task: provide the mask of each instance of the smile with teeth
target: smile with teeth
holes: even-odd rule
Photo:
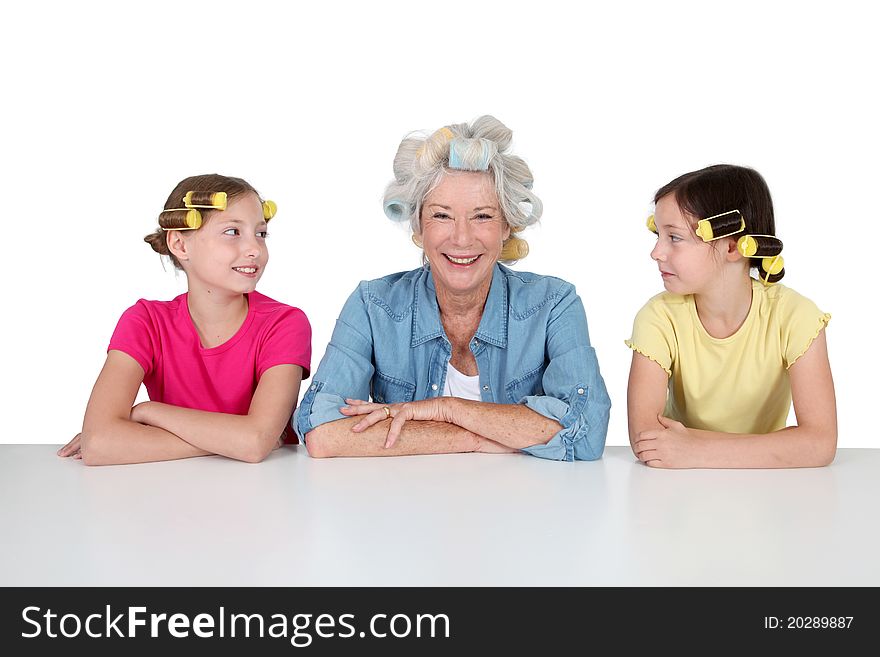
[[[247,274],[253,274],[257,272],[257,267],[250,266],[250,267],[244,266],[246,267],[233,267],[232,269],[240,273]]]
[[[456,264],[463,265],[469,265],[476,261],[480,256],[480,255],[469,257],[456,257],[446,254],[444,254],[447,259]]]

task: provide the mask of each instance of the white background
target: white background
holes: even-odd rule
[[[607,444],[626,445],[625,395],[630,353],[624,345],[635,311],[663,286],[648,255],[654,239],[643,226],[654,190],[679,174],[720,161],[754,166],[766,177],[774,197],[787,270],[785,282],[834,315],[827,336],[837,391],[841,447],[874,446],[877,313],[875,288],[878,172],[878,45],[867,3],[696,2],[626,3],[589,8],[566,2],[185,2],[6,4],[0,22],[0,113],[4,296],[2,329],[2,443],[63,443],[79,431],[86,402],[119,314],[139,298],[169,299],[185,290],[185,278],[173,275],[143,241],[171,188],[184,176],[212,172],[244,177],[280,206],[270,234],[271,263],[259,287],[263,293],[306,310],[313,327],[316,368],[343,302],[359,281],[418,266],[419,253],[402,230],[385,219],[380,202],[398,143],[408,132],[493,114],[514,130],[513,150],[529,163],[546,210],[541,225],[524,233],[533,253],[516,268],[560,276],[575,283],[586,307],[593,342],[614,404]]]

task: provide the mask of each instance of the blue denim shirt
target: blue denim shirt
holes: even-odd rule
[[[478,366],[482,402],[521,404],[560,423],[562,427],[547,444],[534,445],[521,451],[543,458],[569,461],[598,459],[603,452],[609,418],[610,402],[589,337],[584,309],[573,285],[557,278],[515,271],[497,264],[481,320],[470,347]],[[429,266],[360,283],[343,308],[326,351],[292,422],[302,443],[306,434],[321,424],[346,417],[338,410],[346,398],[369,399],[385,405],[437,397],[442,394],[452,348],[442,326],[432,275]]]

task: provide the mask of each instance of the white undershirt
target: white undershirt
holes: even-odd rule
[[[453,367],[450,361],[447,367],[447,372],[444,386],[443,395],[448,396],[477,401],[481,400],[479,381],[479,374],[472,376],[468,376],[463,374]]]

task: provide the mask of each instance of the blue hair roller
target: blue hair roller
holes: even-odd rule
[[[467,166],[463,163],[460,151],[464,151],[468,145],[466,141],[462,139],[455,139],[450,142],[449,163],[449,167],[453,169],[479,171],[484,171],[488,170],[489,160],[489,142],[485,139],[480,138],[482,152],[480,160],[473,166]]]
[[[407,220],[410,213],[409,204],[399,199],[390,199],[385,202],[383,207],[386,215],[391,221],[399,222]]]

